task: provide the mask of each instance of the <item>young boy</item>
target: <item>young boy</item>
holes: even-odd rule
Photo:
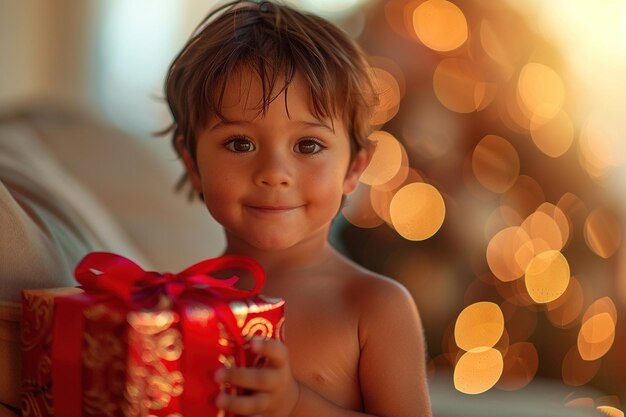
[[[329,228],[345,196],[353,191],[370,158],[368,118],[376,99],[363,53],[342,31],[319,17],[302,14],[290,8],[268,2],[238,1],[220,8],[208,16],[172,64],[166,82],[166,95],[173,117],[174,144],[183,161],[190,182],[216,220],[224,227],[227,240],[226,254],[246,255],[260,261],[269,277],[263,293],[286,300],[286,342],[254,340],[253,349],[269,359],[266,368],[220,369],[214,379],[252,391],[251,395],[219,395],[217,406],[239,415],[272,417],[301,416],[360,416],[415,417],[431,415],[425,375],[425,353],[421,323],[412,297],[401,285],[357,266],[332,248],[328,241]]]

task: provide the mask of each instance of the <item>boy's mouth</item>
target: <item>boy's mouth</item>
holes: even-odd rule
[[[278,214],[288,212],[296,209],[302,206],[284,206],[258,205],[260,206],[252,205],[245,206],[253,211],[260,213],[273,214]]]

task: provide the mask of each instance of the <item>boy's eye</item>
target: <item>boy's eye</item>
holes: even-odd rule
[[[297,143],[294,147],[294,151],[298,153],[307,154],[313,154],[317,153],[321,151],[325,148],[322,144],[315,140],[311,139],[306,139]]]
[[[250,152],[254,150],[255,146],[249,139],[242,137],[236,137],[238,138],[233,138],[227,141],[224,145],[230,151],[239,153]]]

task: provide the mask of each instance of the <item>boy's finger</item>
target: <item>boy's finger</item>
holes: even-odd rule
[[[252,338],[251,343],[252,351],[258,355],[264,357],[266,357],[269,363],[270,367],[277,368],[281,368],[287,366],[289,362],[288,351],[285,345],[280,341],[273,339]]]
[[[249,416],[259,415],[267,411],[271,404],[271,398],[269,394],[265,393],[256,393],[252,395],[244,396],[231,395],[222,393],[217,396],[216,405],[219,408],[238,415]]]
[[[227,382],[241,388],[257,391],[267,391],[276,386],[279,382],[279,375],[277,371],[273,369],[263,368],[259,369],[253,368],[232,368],[228,369],[222,368],[215,373],[215,380],[220,383],[224,383]]]

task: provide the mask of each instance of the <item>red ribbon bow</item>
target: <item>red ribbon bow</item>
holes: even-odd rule
[[[55,316],[52,352],[53,363],[52,374],[55,415],[66,417],[82,417],[81,353],[84,328],[83,310],[104,297],[113,297],[124,304],[129,310],[139,310],[154,307],[163,294],[179,308],[184,349],[181,367],[185,381],[182,397],[183,415],[188,416],[205,416],[216,409],[206,396],[215,394],[215,390],[207,390],[208,386],[213,386],[211,369],[207,369],[208,355],[216,349],[217,333],[209,337],[201,326],[187,315],[186,300],[198,296],[204,297],[208,294],[218,302],[213,305],[216,315],[239,345],[243,346],[243,340],[227,301],[255,296],[266,282],[263,268],[254,259],[238,256],[225,256],[202,261],[177,274],[146,271],[130,260],[115,254],[103,252],[94,252],[85,256],[75,269],[75,276],[85,293],[55,299]],[[239,280],[236,276],[225,279],[216,279],[209,274],[228,269],[243,269],[251,272],[255,280],[254,288],[248,292],[231,287]],[[239,351],[236,359],[239,364],[243,362],[243,351]]]

